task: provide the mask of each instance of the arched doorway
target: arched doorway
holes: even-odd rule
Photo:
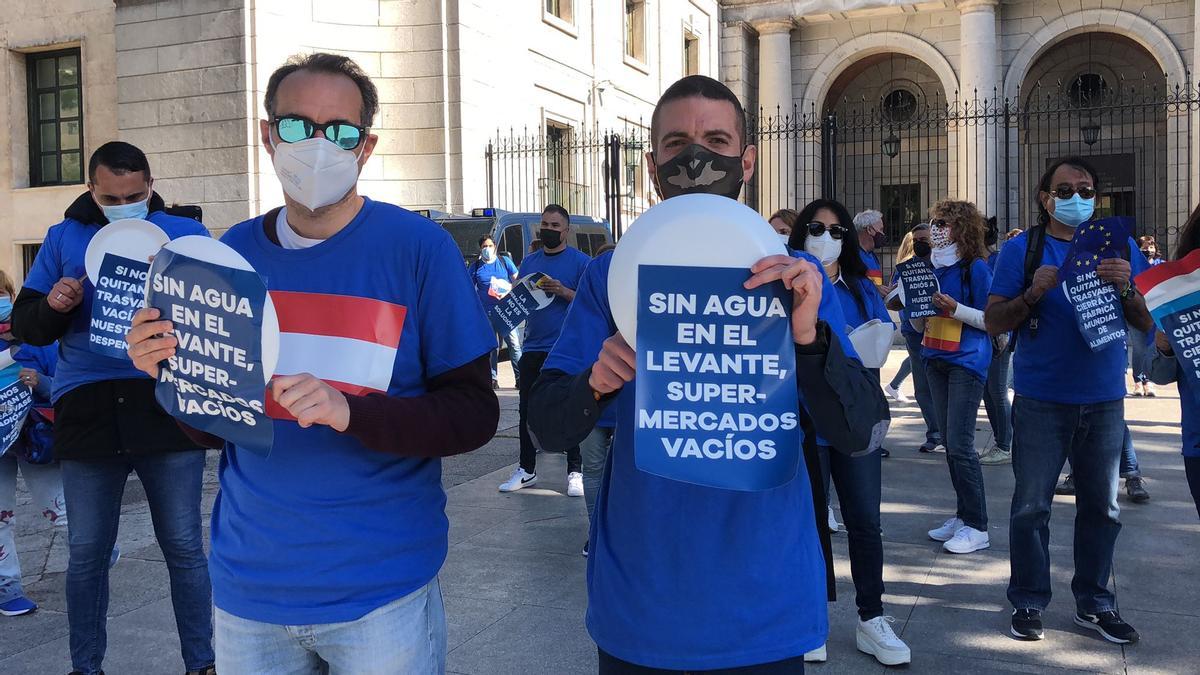
[[[1046,167],[1061,157],[1076,155],[1086,158],[1100,173],[1101,193],[1097,201],[1098,214],[1133,217],[1136,235],[1153,234],[1164,248],[1179,223],[1180,198],[1187,193],[1188,149],[1186,134],[1188,116],[1186,104],[1176,111],[1179,94],[1189,98],[1188,91],[1176,92],[1153,55],[1132,39],[1109,32],[1088,32],[1067,37],[1044,51],[1030,66],[1019,91],[1019,217],[1024,227],[1036,223],[1036,184]]]
[[[891,243],[897,243],[909,227],[926,218],[929,206],[945,196],[954,170],[950,161],[951,150],[947,129],[947,93],[935,71],[919,59],[893,52],[866,56],[846,68],[831,85],[821,106],[824,123],[822,150],[823,193],[842,201],[852,213],[868,209],[883,211]]]

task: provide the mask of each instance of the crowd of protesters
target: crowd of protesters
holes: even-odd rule
[[[1082,158],[1054,162],[1036,184],[1038,221],[1004,239],[972,202],[944,199],[904,235],[896,260],[928,259],[939,282],[933,318],[913,319],[882,274],[886,226],[878,210],[852,215],[838,201],[823,199],[775,212],[768,221],[789,251],[754,264],[746,288],[780,284],[789,291],[804,462],[794,479],[773,491],[743,492],[702,487],[639,471],[633,457],[637,354],[616,328],[608,297],[611,251],[591,258],[570,244],[570,213],[558,204],[544,206],[535,247],[515,266],[486,235],[465,275],[460,252],[446,231],[412,212],[358,195],[357,178],[379,139],[370,131],[380,103],[372,80],[348,57],[319,53],[288,60],[267,82],[260,140],[281,175],[285,205],[237,225],[221,238],[250,262],[273,292],[354,297],[374,321],[387,321],[389,306],[404,306],[394,363],[383,393],[357,394],[301,371],[274,378],[268,394],[283,412],[267,457],[175,422],[154,399],[160,366],[178,347],[171,322],[151,308],[138,311],[128,336],[129,360],[97,355],[86,346],[92,286],[83,274],[87,243],[109,221],[148,218],[171,238],[207,232],[198,221],[168,212],[143,152],[128,143],[106,142],[90,158],[87,188],[49,231],[21,290],[0,274],[0,346],[13,351],[21,380],[47,414],[31,415],[18,443],[0,459],[0,613],[16,617],[37,607],[22,591],[11,524],[17,473],[22,473],[45,517],[68,530],[70,558],[66,581],[72,674],[102,673],[111,567],[126,477],[135,471],[143,484],[168,570],[182,657],[188,673],[444,673],[447,623],[437,576],[449,547],[440,459],[484,446],[497,430],[498,349],[507,350],[519,394],[520,449],[517,466],[498,490],[509,494],[536,484],[538,450],[567,453],[566,493],[587,502],[588,630],[597,644],[600,673],[693,672],[800,673],[805,662],[826,661],[832,576],[833,491],[844,519],[857,611],[855,645],[885,665],[905,665],[913,657],[883,607],[884,547],[880,519],[887,397],[907,405],[901,387],[910,372],[924,432],[918,453],[944,453],[956,508],[927,533],[949,553],[969,554],[991,546],[983,467],[1010,466],[1016,480],[1009,517],[1011,636],[1040,640],[1051,591],[1049,512],[1066,461],[1076,508],[1073,622],[1113,643],[1136,643],[1139,634],[1119,615],[1110,577],[1119,524],[1118,476],[1136,501],[1147,501],[1125,417],[1126,369],[1132,365],[1133,395],[1154,396],[1153,383],[1179,382],[1185,463],[1193,497],[1200,493],[1200,440],[1191,388],[1131,279],[1160,260],[1154,240],[1130,240],[1124,256],[1101,261],[1096,274],[1116,288],[1131,338],[1094,352],[1085,343],[1057,276],[1076,228],[1094,218],[1100,175]],[[650,174],[661,199],[704,191],[736,200],[756,169],[741,101],[717,80],[695,75],[672,84],[658,101],[651,122]],[[861,360],[848,333],[875,320],[900,331],[907,358],[888,384]],[[532,273],[549,302],[517,331],[497,332],[484,315]],[[209,557],[204,556],[200,504],[206,448],[222,449]],[[703,164],[720,177],[706,186],[659,179]],[[1200,225],[1195,214],[1180,235],[1177,258],[1200,246]],[[983,403],[992,430],[991,443],[978,450],[974,427]],[[334,363],[351,356],[323,352],[310,357]],[[340,273],[312,275],[315,265]]]

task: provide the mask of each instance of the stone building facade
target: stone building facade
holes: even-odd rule
[[[1192,79],[1200,53],[1195,47],[1199,17],[1192,0],[956,0],[911,3],[892,0],[722,0],[721,78],[764,115],[789,114],[792,132],[768,146],[764,157],[783,156],[783,161],[767,162],[760,180],[775,187],[761,193],[760,211],[803,202],[830,190],[853,208],[879,208],[906,222],[923,217],[934,200],[948,195],[973,200],[1008,227],[1027,226],[1032,218],[1032,184],[1050,160],[1070,153],[1091,157],[1113,190],[1105,193],[1103,209],[1135,218],[1140,230],[1171,240],[1200,194],[1195,130],[1200,130]],[[874,119],[870,132],[855,134],[855,120]]]
[[[2,0],[0,34],[6,63],[0,70],[0,85],[11,94],[0,110],[0,145],[10,150],[0,162],[0,266],[21,278],[46,230],[84,188],[78,167],[99,144],[115,139],[130,141],[148,153],[159,193],[169,202],[201,205],[206,225],[216,233],[283,202],[280,189],[258,137],[264,90],[270,73],[292,53],[320,50],[349,54],[373,77],[380,91],[381,109],[373,129],[381,139],[359,185],[362,193],[411,207],[459,212],[488,204],[484,150],[499,128],[527,127],[543,134],[584,134],[599,128],[638,123],[647,116],[662,88],[686,72],[718,73],[720,18],[717,0],[638,0],[618,3],[595,0],[72,0]]]

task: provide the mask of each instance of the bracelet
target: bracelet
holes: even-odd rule
[[[1038,301],[1030,302],[1027,296],[1029,291],[1027,290],[1022,293],[1021,298],[1024,304],[1029,308],[1034,307]]]

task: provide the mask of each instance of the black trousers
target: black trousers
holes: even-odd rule
[[[1191,493],[1199,516],[1200,514],[1200,457],[1188,457],[1184,457],[1186,475]]]
[[[518,364],[519,380],[519,419],[520,467],[529,473],[536,473],[536,449],[528,430],[528,404],[534,386],[549,352],[535,351],[523,353]],[[581,473],[583,469],[579,445],[566,449],[568,473]],[[542,448],[546,450],[559,450],[554,448]]]
[[[711,675],[802,675],[804,671],[803,656],[769,663],[734,668],[696,671],[684,671],[650,668],[623,661],[599,649],[599,675],[688,675],[692,673]]]

